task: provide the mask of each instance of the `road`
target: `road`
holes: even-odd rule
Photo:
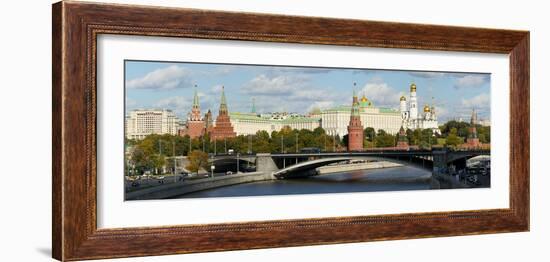
[[[163,179],[151,178],[143,178],[134,181],[139,184],[132,186],[133,182],[125,178],[124,184],[126,192],[130,192],[141,189],[156,186],[165,184],[180,183],[187,180],[194,179],[210,177],[211,175],[209,172],[208,174],[200,175],[199,177],[195,177],[191,178],[187,177],[182,179],[182,175],[177,175],[175,181],[173,175],[166,175]],[[214,177],[225,176],[225,173],[214,173]]]

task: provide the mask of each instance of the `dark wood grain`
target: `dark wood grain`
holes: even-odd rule
[[[60,260],[75,260],[229,250],[369,241],[524,231],[529,230],[529,32],[520,31],[382,22],[210,11],[201,10],[71,2],[61,2],[53,5],[52,86],[52,116],[53,135],[52,139],[53,203],[53,257]],[[510,55],[510,94],[511,98],[510,119],[510,208],[472,211],[425,213],[269,221],[261,222],[172,226],[141,228],[97,229],[96,219],[96,104],[96,42],[99,34],[139,35],[313,44],[432,50],[501,53]]]

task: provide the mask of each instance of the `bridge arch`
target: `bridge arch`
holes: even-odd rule
[[[399,164],[404,165],[409,165],[414,164],[409,161],[386,157],[372,156],[345,156],[343,157],[332,157],[315,159],[301,162],[284,168],[277,171],[273,172],[273,176],[280,179],[285,178],[289,178],[306,177],[310,176],[317,175],[315,170],[316,168],[339,162],[353,160],[366,160],[385,161]],[[424,164],[424,168],[432,170],[432,165],[430,161],[425,161],[430,163],[425,165]]]

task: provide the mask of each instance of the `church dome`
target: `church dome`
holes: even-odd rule
[[[427,105],[425,105],[423,111],[426,112],[430,112],[431,110],[429,106]]]
[[[406,97],[405,96],[401,96],[400,99],[400,101],[406,101]]]
[[[372,102],[370,101],[363,95],[361,99],[360,100],[360,106],[363,107],[368,107],[372,106]]]
[[[416,84],[414,83],[413,82],[410,86],[410,91],[412,92],[416,92]]]

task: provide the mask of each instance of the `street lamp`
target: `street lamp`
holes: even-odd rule
[[[298,153],[298,133],[296,133],[295,135],[296,139],[295,137],[296,150],[296,153]]]
[[[284,135],[281,135],[281,153],[284,153]]]
[[[251,142],[252,138],[250,134],[248,136],[248,154],[251,154],[252,152],[252,147]]]
[[[159,146],[159,156],[158,160],[160,164],[160,160],[162,155],[162,146],[161,139],[158,140]]]
[[[239,159],[240,153],[237,153],[237,175],[239,173],[239,169],[240,163]]]
[[[173,157],[172,155],[173,159],[174,169],[173,173],[174,177],[174,184],[176,181],[176,163],[175,148],[175,142],[176,141],[172,140],[173,150]]]

